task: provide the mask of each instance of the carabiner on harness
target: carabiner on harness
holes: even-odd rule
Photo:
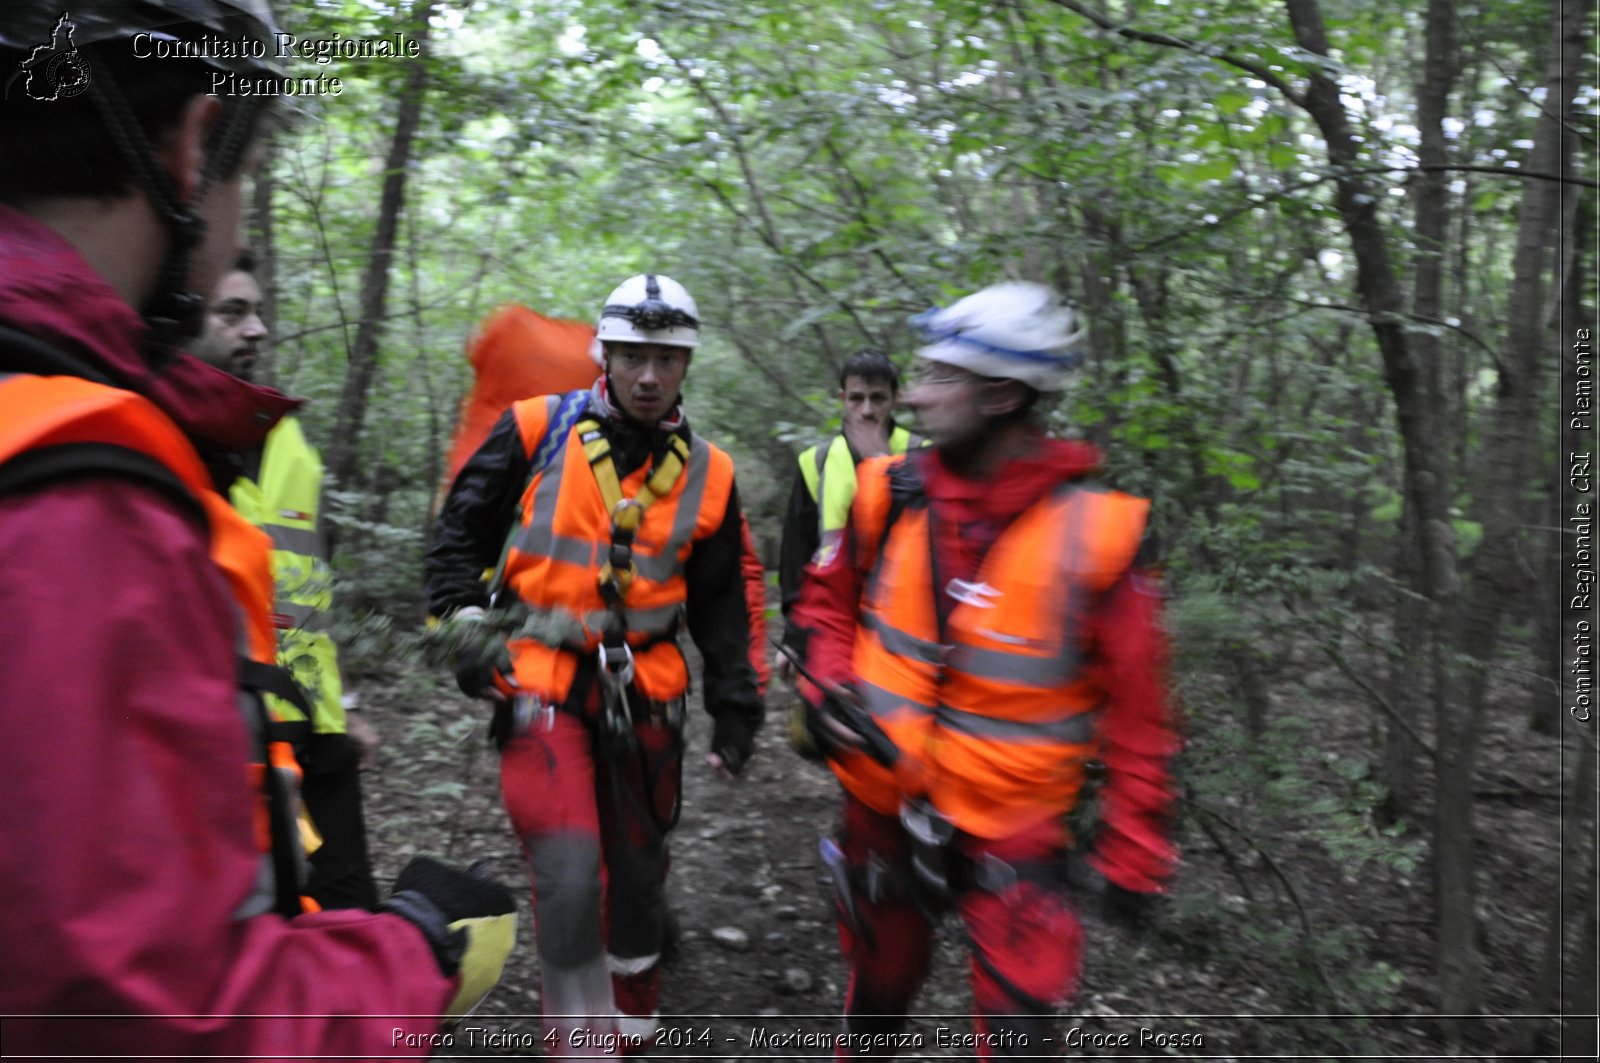
[[[941,814],[926,798],[902,800],[899,819],[910,840],[912,899],[930,918],[948,910],[955,892],[955,885],[952,881],[952,843],[955,833],[955,825]]]
[[[644,512],[644,504],[636,498],[621,498],[614,505],[610,513],[614,530],[620,530],[630,533],[635,532],[641,524]]]
[[[610,647],[603,643],[597,650],[598,666],[598,678],[601,688],[601,727],[604,734],[630,748],[634,741],[632,718],[628,706],[626,688],[636,674],[632,648],[626,644]]]
[[[606,682],[614,689],[621,689],[631,682],[635,674],[635,663],[631,646],[625,643],[615,647],[609,647],[603,643],[597,649],[597,657],[602,681]]]

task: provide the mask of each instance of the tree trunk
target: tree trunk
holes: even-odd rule
[[[1499,361],[1496,399],[1479,461],[1480,485],[1473,499],[1473,517],[1482,524],[1483,537],[1474,562],[1473,578],[1463,604],[1460,651],[1474,665],[1468,672],[1464,718],[1438,734],[1440,750],[1451,749],[1453,763],[1449,769],[1441,762],[1439,785],[1441,816],[1449,814],[1471,847],[1472,776],[1493,661],[1507,604],[1519,600],[1537,580],[1525,559],[1522,530],[1528,484],[1537,452],[1541,417],[1539,402],[1550,349],[1546,276],[1552,269],[1563,185],[1551,180],[1524,180],[1506,317],[1507,324]],[[1564,140],[1564,121],[1571,116],[1572,85],[1566,71],[1577,69],[1581,54],[1580,0],[1561,0],[1554,6],[1546,101],[1527,163],[1530,172],[1564,175],[1571,162]],[[1464,1011],[1478,1003],[1476,996],[1443,999],[1446,1011]]]
[[[1563,664],[1563,620],[1570,602],[1560,592],[1568,524],[1562,507],[1561,483],[1569,474],[1566,459],[1569,427],[1561,410],[1567,399],[1550,405],[1558,411],[1559,429],[1554,440],[1558,452],[1548,462],[1544,478],[1545,495],[1541,525],[1540,592],[1532,596],[1535,611],[1535,665],[1537,672],[1528,703],[1530,729],[1542,734],[1558,735],[1567,714],[1561,696]],[[1560,397],[1577,395],[1577,359],[1567,356],[1576,323],[1592,322],[1594,311],[1588,297],[1594,265],[1582,234],[1593,233],[1596,219],[1593,196],[1570,196],[1561,221],[1562,290],[1556,345],[1563,350],[1558,377]]]
[[[1565,715],[1560,689],[1562,658],[1562,618],[1567,603],[1560,599],[1562,557],[1563,517],[1557,480],[1558,472],[1553,461],[1548,463],[1550,471],[1540,478],[1544,480],[1541,502],[1533,511],[1539,514],[1535,531],[1539,591],[1529,597],[1533,615],[1533,676],[1528,693],[1527,709],[1529,728],[1536,733],[1549,736],[1558,735]]]
[[[1562,1014],[1568,1011],[1583,1011],[1594,1001],[1593,847],[1590,843],[1595,805],[1597,757],[1594,736],[1574,727],[1573,737],[1577,755],[1569,778],[1565,782],[1567,796],[1562,806],[1560,881],[1549,906],[1544,945],[1526,1011],[1536,1014]],[[1560,1030],[1532,1030],[1521,1049],[1526,1055],[1556,1047],[1548,1042],[1559,1032],[1566,1052],[1593,1057],[1594,1021],[1563,1020]],[[1576,948],[1570,944],[1569,922],[1584,917]],[[1568,979],[1568,960],[1576,957],[1575,978]],[[1573,1043],[1586,1031],[1587,1045]]]
[[[1443,166],[1450,160],[1443,125],[1458,69],[1455,33],[1456,12],[1453,0],[1429,0],[1425,28],[1425,58],[1422,78],[1416,89],[1418,102],[1419,160],[1424,166]],[[1415,180],[1415,236],[1417,248],[1413,270],[1412,312],[1421,320],[1439,320],[1447,234],[1450,217],[1447,175],[1441,171],[1423,171]],[[1395,634],[1400,647],[1390,678],[1390,699],[1407,723],[1415,724],[1429,688],[1423,672],[1429,628],[1425,621],[1425,606],[1403,590],[1395,603]],[[1415,744],[1400,722],[1389,720],[1382,763],[1387,792],[1381,814],[1391,822],[1406,814],[1415,796]],[[1418,513],[1408,494],[1403,510],[1396,568],[1404,588],[1421,585],[1422,543]],[[1432,410],[1445,410],[1441,379],[1441,343],[1438,335],[1418,332],[1408,336],[1422,373],[1421,387]],[[1439,473],[1449,482],[1448,470],[1442,466]]]
[[[395,130],[386,162],[376,229],[363,278],[359,322],[339,406],[328,468],[337,487],[347,491],[357,488],[360,446],[369,394],[379,363],[379,349],[386,310],[390,267],[396,243],[399,217],[404,207],[406,182],[413,144],[426,98],[429,64],[422,59],[408,64],[408,74],[400,89]],[[434,0],[419,0],[413,10],[412,36],[426,53]]]
[[[1335,174],[1335,204],[1348,233],[1357,266],[1357,287],[1381,354],[1386,382],[1393,397],[1403,447],[1405,493],[1416,509],[1420,542],[1419,591],[1428,603],[1427,629],[1433,635],[1428,656],[1437,725],[1439,797],[1435,823],[1434,884],[1437,903],[1436,958],[1443,1011],[1458,1014],[1476,1011],[1481,997],[1482,959],[1474,919],[1476,862],[1471,827],[1471,743],[1452,714],[1460,701],[1461,678],[1451,654],[1451,625],[1460,591],[1454,536],[1449,517],[1450,493],[1441,438],[1435,431],[1428,367],[1420,363],[1403,324],[1404,299],[1393,269],[1387,237],[1376,209],[1377,199],[1363,174],[1360,152],[1336,82],[1319,71],[1311,72],[1303,103],[1321,132]],[[1320,56],[1330,52],[1318,0],[1285,0],[1298,45]]]
[[[1417,783],[1416,746],[1407,727],[1414,731],[1429,696],[1426,661],[1429,632],[1426,623],[1426,603],[1419,599],[1412,589],[1420,585],[1421,547],[1415,507],[1409,496],[1403,499],[1400,526],[1395,552],[1394,574],[1399,587],[1394,593],[1393,621],[1396,655],[1391,666],[1388,687],[1389,698],[1401,720],[1388,719],[1382,761],[1382,780],[1386,791],[1378,815],[1389,825],[1406,816],[1415,801]]]

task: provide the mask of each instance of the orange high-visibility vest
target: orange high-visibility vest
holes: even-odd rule
[[[560,639],[513,638],[509,643],[520,688],[558,705],[568,699],[580,654],[593,655],[599,647],[608,617],[598,578],[610,552],[612,520],[574,424],[560,456],[531,478],[519,504],[520,522],[506,558],[504,582],[534,614],[550,614],[570,628],[571,636]],[[731,457],[697,435],[691,438],[688,462],[672,487],[645,510],[634,540],[633,559],[638,571],[624,598],[627,640],[634,649],[635,688],[648,701],[669,702],[684,695],[688,685],[687,667],[674,638],[686,599],[684,565],[696,542],[713,534],[724,520],[735,474]],[[533,454],[562,396],[554,395],[519,401],[512,406],[527,454]],[[624,498],[634,498],[652,470],[648,464],[620,480]]]
[[[959,828],[979,837],[1002,838],[1070,810],[1083,782],[1084,766],[1097,750],[1095,715],[1105,696],[1086,663],[1084,620],[1097,598],[1128,570],[1141,540],[1149,502],[1088,484],[1065,483],[1025,511],[998,537],[971,582],[947,578],[941,592],[952,595],[944,641],[939,636],[929,553],[928,510],[922,506],[907,507],[881,543],[890,507],[889,467],[904,458],[884,457],[862,463],[853,513],[860,558],[876,558],[862,595],[853,664],[864,704],[902,750],[902,762],[893,774],[858,753],[833,763],[843,785],[868,805],[888,815],[897,812],[902,794],[924,795]]]
[[[73,377],[0,374],[0,464],[43,448],[81,444],[102,444],[133,451],[152,459],[172,473],[203,510],[209,530],[211,559],[226,577],[240,620],[239,655],[268,665],[276,662],[276,640],[271,617],[275,591],[270,564],[271,540],[214,491],[204,463],[177,425],[153,403],[132,392]],[[265,795],[266,771],[277,771],[290,799],[298,792],[300,769],[288,741],[268,741],[261,733],[262,715],[257,705],[245,699],[260,697],[256,692],[240,689],[240,709],[257,743],[265,743],[267,761],[247,765],[250,784],[258,796],[254,826],[264,865],[255,890],[234,913],[242,918],[272,909],[277,903],[273,858],[274,835],[271,810]],[[292,845],[280,829],[278,845]]]

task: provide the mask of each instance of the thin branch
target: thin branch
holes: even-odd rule
[[[1226,865],[1240,886],[1245,898],[1252,903],[1256,902],[1253,890],[1232,852],[1222,841],[1220,837],[1207,819],[1199,818],[1196,823],[1209,840],[1216,846]]]
[[[1600,180],[1522,170],[1517,168],[1470,165],[1441,164],[1421,166],[1392,166],[1342,170],[1319,175],[1286,187],[1261,194],[1239,206],[1216,215],[1212,220],[1185,227],[1134,246],[1131,252],[1139,254],[1197,234],[1220,229],[1237,218],[1256,209],[1328,181],[1359,174],[1416,173],[1450,171],[1482,173],[1527,179],[1542,180],[1600,189]],[[1053,179],[1020,162],[1017,166],[1039,180]]]
[[[1429,756],[1430,760],[1436,762],[1438,755],[1434,747],[1424,739],[1414,727],[1390,702],[1387,698],[1364,678],[1339,651],[1329,646],[1326,641],[1319,641],[1318,646],[1340,672],[1360,689]],[[1298,618],[1302,616],[1293,601],[1286,598],[1283,603],[1290,613]]]
[[[1444,327],[1456,332],[1485,352],[1497,369],[1501,366],[1498,352],[1485,341],[1458,323],[1452,323],[1445,319],[1412,313],[1403,313],[1396,316],[1406,320]],[[1351,313],[1364,317],[1368,316],[1367,311],[1355,306],[1294,299],[1289,299],[1292,303],[1310,309],[1325,309]]]
[[[1553,174],[1512,167],[1500,167],[1466,164],[1434,164],[1409,167],[1382,167],[1356,171],[1366,173],[1399,172],[1470,172],[1491,174],[1526,179],[1547,181],[1596,189],[1600,189],[1600,180],[1569,175]]]
[[[1458,10],[1457,18],[1463,31],[1473,39],[1478,48],[1478,55],[1484,58],[1527,103],[1531,103],[1544,118],[1558,123],[1569,133],[1578,137],[1590,145],[1595,145],[1595,140],[1589,131],[1570,121],[1561,114],[1550,109],[1548,100],[1535,100],[1532,91],[1525,87],[1515,72],[1508,70],[1490,50],[1469,19]]]
[[[1228,828],[1234,833],[1261,858],[1268,869],[1282,884],[1298,915],[1304,940],[1309,944],[1313,936],[1312,923],[1295,887],[1273,858],[1241,828],[1197,799],[1191,791],[1189,806],[1202,815],[1210,818]],[[1339,995],[1328,978],[1314,951],[1308,948],[1304,956],[1335,1004],[1340,1002]]]
[[[339,317],[342,343],[348,364],[353,358],[349,328],[351,324],[346,312],[340,287],[338,273],[322,216],[320,194],[314,197],[309,194],[309,182],[305,180],[304,163],[296,152],[296,165],[302,179],[301,197],[309,211],[323,260],[327,267],[334,305]],[[327,167],[325,159],[323,174],[325,179]]]
[[[1437,760],[1437,752],[1384,696],[1357,672],[1342,654],[1324,644],[1321,648],[1323,652],[1343,675],[1358,687],[1397,725],[1433,760]]]
[[[1116,22],[1108,16],[1071,0],[1052,0],[1050,1],[1077,14],[1093,23],[1099,28],[1131,40],[1182,50],[1228,64],[1246,72],[1274,88],[1295,104],[1304,106],[1304,97],[1279,75],[1254,61],[1192,41],[1162,33],[1138,30]]]

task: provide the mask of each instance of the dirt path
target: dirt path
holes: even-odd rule
[[[1277,846],[1266,859],[1221,827],[1190,817],[1179,827],[1186,858],[1181,881],[1158,931],[1135,943],[1085,912],[1089,946],[1080,993],[1058,1027],[1073,1056],[1232,1059],[1314,1054],[1323,1057],[1446,1054],[1429,1011],[1427,870],[1370,869],[1352,880],[1309,841]],[[776,700],[745,778],[724,784],[703,764],[710,719],[693,709],[683,816],[673,838],[669,893],[682,924],[682,948],[665,972],[659,1059],[827,1059],[818,1042],[837,1028],[844,976],[817,855],[817,835],[833,829],[836,797],[831,776],[786,749]],[[500,986],[459,1030],[450,1057],[542,1054],[526,872],[499,806],[495,756],[484,744],[483,714],[440,679],[402,666],[395,674],[357,684],[387,740],[381,764],[367,777],[368,815],[382,885],[415,853],[428,852],[462,864],[483,858],[518,894],[524,915],[522,939]],[[1486,740],[1501,753],[1491,800],[1485,801],[1486,875],[1494,908],[1488,941],[1497,977],[1492,1008],[1510,1012],[1521,1005],[1535,960],[1554,862],[1555,777],[1544,748],[1509,721]],[[965,955],[948,927],[909,1030],[921,1043],[901,1058],[971,1058],[971,1049],[952,1042],[971,1031]],[[1346,716],[1332,711],[1320,739],[1331,747],[1365,747],[1367,717],[1351,708]],[[1521,1036],[1510,1019],[1491,1020],[1474,1052]],[[1336,1005],[1350,999],[1382,1003],[1356,1010]],[[1379,1014],[1326,1017],[1315,1013],[1352,1010]],[[1292,904],[1281,879],[1284,868],[1294,888]]]

